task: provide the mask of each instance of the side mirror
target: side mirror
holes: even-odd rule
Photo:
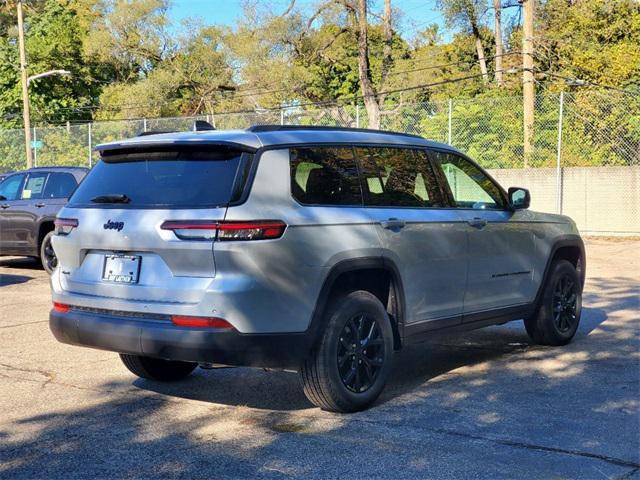
[[[518,187],[509,187],[508,192],[509,202],[512,209],[516,210],[529,208],[531,199],[529,191],[526,189]]]

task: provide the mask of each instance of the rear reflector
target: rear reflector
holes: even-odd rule
[[[65,313],[69,312],[70,308],[70,306],[69,305],[56,302],[53,302],[53,310],[60,313]]]
[[[172,323],[177,326],[190,327],[218,328],[223,329],[230,329],[234,327],[223,319],[215,317],[207,317],[185,316],[172,315],[171,318]]]
[[[258,221],[166,221],[161,225],[161,229],[166,230],[172,230],[177,237],[184,240],[203,240],[238,241],[275,239],[280,238],[283,234],[286,228],[286,224],[278,220],[271,220],[265,221],[262,220]]]

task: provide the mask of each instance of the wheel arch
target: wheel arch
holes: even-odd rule
[[[55,229],[54,222],[56,217],[45,217],[38,222],[37,231],[36,230],[37,235],[35,239],[36,241],[35,248],[38,258],[40,255],[40,249],[44,238],[47,234]]]
[[[366,290],[375,295],[383,304],[389,313],[394,333],[394,344],[395,350],[401,348],[402,344],[405,310],[404,292],[400,273],[393,261],[382,257],[365,257],[340,261],[332,267],[326,276],[315,304],[309,329],[314,345],[320,337],[324,323],[324,316],[327,307],[335,296],[354,290]]]
[[[551,266],[555,260],[562,259],[570,261],[576,268],[580,277],[582,286],[584,287],[586,274],[586,259],[584,243],[582,239],[579,235],[564,235],[559,237],[555,240],[548,256],[542,281],[538,287],[538,291],[536,296],[535,303],[536,308],[540,303],[542,295],[550,274]]]

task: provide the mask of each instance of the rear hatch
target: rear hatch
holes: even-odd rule
[[[201,226],[224,220],[228,205],[242,197],[252,155],[231,146],[210,146],[204,147],[151,147],[103,152],[102,158],[77,189],[67,205],[58,216],[78,225],[56,236],[54,246],[59,260],[61,285],[64,290],[80,294],[148,302],[191,304],[199,302],[215,273],[213,246],[215,233]],[[170,222],[186,222],[196,225],[194,230],[186,231],[165,228]]]

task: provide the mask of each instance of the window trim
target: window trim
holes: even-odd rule
[[[479,164],[463,153],[458,151],[441,148],[430,147],[426,149],[429,157],[440,183],[446,199],[445,203],[449,206],[444,208],[452,209],[474,211],[478,212],[483,210],[466,207],[462,207],[457,205],[449,184],[442,170],[438,165],[432,153],[437,152],[453,155],[458,157],[465,161],[469,162],[483,173],[487,178],[497,189],[501,197],[502,205],[494,209],[488,209],[485,211],[503,211],[512,212],[509,204],[507,195],[505,191],[499,183],[483,168]]]

